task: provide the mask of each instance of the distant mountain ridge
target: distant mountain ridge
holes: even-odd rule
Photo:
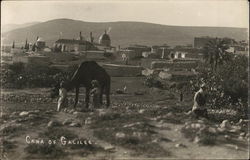
[[[40,23],[41,22],[28,22],[30,23],[18,24],[7,24],[2,26],[2,28],[1,28],[3,33],[6,32],[17,29],[21,28],[26,27]]]
[[[48,46],[52,46],[53,43],[60,38],[65,38],[70,39],[77,38],[81,30],[83,36],[88,40],[90,32],[93,32],[94,41],[97,42],[100,35],[104,33],[105,29],[106,30],[112,29],[109,33],[111,38],[111,42],[114,47],[119,45],[123,47],[131,44],[152,45],[156,45],[167,44],[171,46],[180,45],[193,44],[194,37],[200,36],[223,37],[228,37],[233,38],[237,40],[247,40],[248,35],[246,28],[217,27],[196,27],[176,26],[172,26],[157,24],[142,22],[131,22],[127,21],[115,22],[88,22],[76,20],[68,19],[57,19],[39,23],[33,25],[9,31],[9,32],[2,33],[2,40],[3,44],[11,44],[14,40],[17,45],[22,45],[27,37],[28,41],[34,43],[37,36],[42,37],[46,42]]]

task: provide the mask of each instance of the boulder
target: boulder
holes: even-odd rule
[[[62,122],[63,125],[68,125],[72,123],[72,119],[67,119]]]
[[[165,71],[161,71],[159,74],[159,77],[164,80],[170,80],[172,78],[172,74],[169,73]]]
[[[61,125],[61,123],[55,120],[50,120],[52,121],[48,122],[47,126],[50,127],[62,126]]]
[[[76,122],[72,122],[69,126],[74,127],[81,127],[81,124]]]
[[[241,132],[240,135],[240,136],[244,136],[243,137],[247,134],[245,132]]]
[[[125,134],[121,132],[117,132],[115,136],[117,137],[115,138],[124,138],[126,135]]]
[[[229,141],[230,137],[229,135],[225,135],[224,137],[227,141],[228,139]]]
[[[228,120],[224,120],[220,125],[221,128],[223,128],[227,129],[231,127],[231,125],[229,121]]]
[[[138,112],[141,114],[143,114],[145,111],[145,109],[140,109]]]
[[[154,72],[154,70],[148,69],[144,69],[146,70],[142,70],[142,75],[147,76],[149,76],[153,74]]]
[[[77,115],[81,112],[76,111],[72,113],[74,114],[72,115]]]
[[[89,117],[85,119],[85,125],[91,124],[92,123],[92,119]]]
[[[239,136],[238,139],[240,140],[244,140],[244,137],[243,136]]]
[[[181,147],[185,147],[187,146],[181,143],[179,143],[174,146],[177,148]]]
[[[22,112],[18,115],[21,116],[28,116],[29,114],[29,112],[25,111]]]
[[[109,146],[105,146],[104,149],[106,151],[111,151],[115,150],[115,147],[110,145]]]

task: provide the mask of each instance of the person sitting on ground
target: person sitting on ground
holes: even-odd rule
[[[59,95],[57,110],[58,111],[60,111],[61,108],[66,108],[68,105],[67,92],[66,88],[66,84],[63,80],[60,84]]]
[[[205,93],[206,89],[205,84],[203,84],[199,87],[201,88],[195,93],[194,98],[194,104],[192,110],[192,111],[196,117],[196,118],[203,117],[207,118],[208,117],[207,112],[207,110],[205,106],[206,104],[206,97]]]
[[[90,94],[93,98],[92,99],[92,106],[93,108],[97,108],[101,105],[100,100],[100,93],[99,82],[97,80],[93,80],[91,83],[91,84],[93,88],[90,92]]]

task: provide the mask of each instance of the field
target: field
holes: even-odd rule
[[[57,100],[49,98],[49,89],[45,88],[14,90],[2,90],[2,98],[1,109],[2,107],[1,125],[2,159],[93,159],[144,158],[159,158],[194,159],[207,158],[211,159],[218,158],[238,158],[248,159],[248,146],[249,134],[247,134],[247,127],[248,123],[238,121],[233,119],[233,111],[215,112],[222,115],[216,115],[214,111],[209,111],[209,119],[195,119],[188,112],[192,106],[192,95],[184,95],[184,101],[179,102],[179,97],[177,93],[155,88],[149,88],[143,85],[143,77],[117,77],[112,79],[111,107],[107,109],[105,107],[96,109],[92,111],[86,110],[80,113],[78,110],[82,105],[84,93],[81,89],[80,102],[77,109],[67,108],[60,112],[56,112]],[[116,93],[116,89],[122,89],[126,84],[127,92],[123,94]],[[223,119],[229,119],[230,121],[227,127],[220,125]],[[69,98],[72,106],[74,93],[70,93]],[[220,121],[216,117],[222,118]]]

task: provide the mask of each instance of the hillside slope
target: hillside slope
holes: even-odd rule
[[[247,29],[241,28],[213,27],[195,27],[175,26],[171,26],[156,24],[140,22],[107,22],[103,23],[89,22],[80,21],[69,19],[57,19],[45,22],[44,22],[23,28],[21,28],[4,33],[2,35],[3,44],[11,44],[15,40],[16,44],[23,45],[20,43],[24,43],[26,38],[31,42],[34,42],[37,36],[41,36],[46,42],[50,47],[59,37],[72,39],[78,37],[79,31],[82,31],[82,35],[87,39],[89,39],[89,33],[92,31],[95,39],[93,40],[98,41],[98,37],[103,33],[105,29],[111,28],[110,34],[112,42],[112,45],[116,46],[120,45],[122,46],[126,46],[130,44],[137,44],[150,45],[165,44],[174,45],[193,44],[193,38],[197,36],[204,36],[231,37],[237,40],[243,40],[247,39]]]

